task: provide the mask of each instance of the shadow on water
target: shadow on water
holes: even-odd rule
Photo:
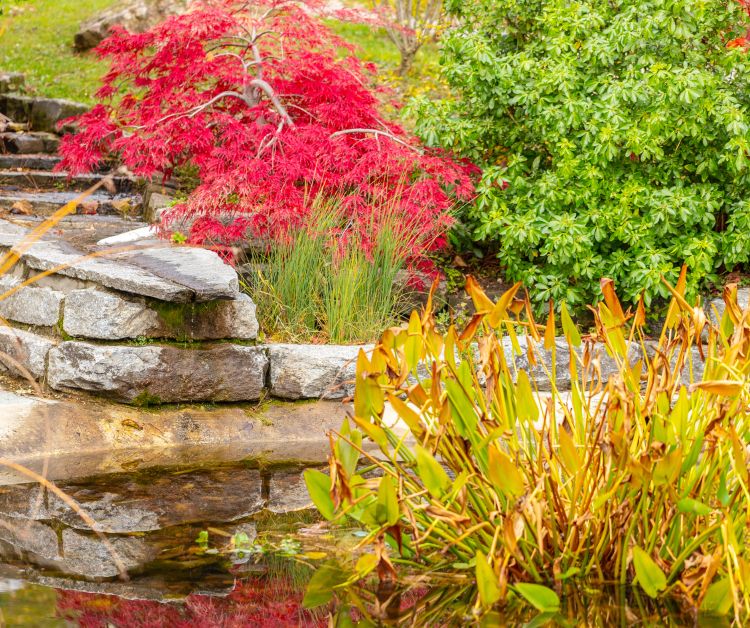
[[[564,591],[562,608],[555,614],[541,614],[527,606],[510,604],[500,612],[478,617],[473,613],[474,592],[465,584],[410,583],[401,587],[379,587],[375,581],[361,582],[339,592],[333,602],[312,612],[301,607],[306,584],[313,571],[308,565],[325,564],[350,551],[359,539],[353,531],[343,531],[334,536],[315,521],[299,467],[229,463],[218,466],[175,466],[61,481],[58,486],[96,520],[101,537],[53,493],[34,483],[14,483],[0,487],[0,625],[15,626],[157,627],[312,626],[391,626],[522,625],[535,626],[730,625],[722,618],[697,617],[674,601],[655,603],[633,589],[580,589]],[[127,578],[121,578],[113,551],[127,571]]]

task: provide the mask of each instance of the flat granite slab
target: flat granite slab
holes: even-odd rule
[[[239,285],[236,271],[212,251],[189,246],[170,246],[164,243],[155,243],[152,247],[135,249],[101,257],[91,258],[62,241],[54,239],[49,235],[27,247],[21,246],[30,231],[25,228],[0,218],[0,247],[15,248],[21,252],[21,258],[28,268],[38,271],[46,271],[54,269],[56,274],[96,283],[108,288],[170,302],[204,302],[219,299],[235,299],[239,294]]]

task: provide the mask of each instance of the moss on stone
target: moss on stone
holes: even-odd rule
[[[189,342],[192,338],[191,328],[199,318],[211,312],[219,307],[219,301],[215,300],[202,303],[174,303],[158,300],[152,300],[149,305],[156,312],[160,320],[171,335],[179,342]]]
[[[155,395],[151,395],[148,391],[144,391],[132,400],[132,404],[136,406],[146,408],[151,406],[162,405],[162,401],[159,397]]]

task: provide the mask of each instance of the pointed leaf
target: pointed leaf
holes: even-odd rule
[[[560,606],[560,600],[556,593],[548,587],[542,585],[530,583],[520,583],[513,586],[514,590],[539,611],[548,612],[557,610]]]
[[[666,576],[661,569],[644,550],[637,546],[633,548],[633,562],[638,582],[641,587],[649,597],[656,598],[660,592],[666,588],[667,584]]]
[[[500,598],[500,591],[495,573],[487,562],[487,558],[481,551],[477,551],[475,571],[480,603],[483,608],[488,608],[495,604]]]
[[[417,473],[427,489],[434,497],[441,497],[450,485],[450,479],[446,472],[443,468],[428,451],[419,445],[415,445],[414,449],[417,465]]]
[[[331,486],[331,480],[329,476],[315,469],[309,469],[304,472],[305,482],[311,499],[322,516],[328,520],[332,520],[335,515],[335,511],[333,501],[330,494]]]

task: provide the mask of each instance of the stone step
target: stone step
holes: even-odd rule
[[[55,134],[44,132],[6,132],[0,134],[0,150],[8,153],[19,154],[56,154],[59,146],[59,137]]]
[[[37,170],[22,170],[0,169],[0,186],[13,187],[17,189],[28,188],[34,188],[40,190],[53,190],[84,191],[101,180],[107,175],[101,174],[86,174],[71,176],[64,172],[52,172],[43,169]],[[135,186],[134,182],[126,177],[118,176],[112,176],[112,181],[118,193],[132,192]]]
[[[100,241],[135,229],[147,227],[146,223],[130,218],[115,216],[75,214],[67,216],[60,220],[50,234],[68,243],[84,252],[88,252],[101,248]],[[30,229],[36,228],[46,218],[38,216],[14,215],[12,219],[14,224]],[[121,246],[118,242],[110,245],[104,246]]]
[[[9,93],[0,94],[0,112],[15,122],[28,123],[33,131],[58,132],[58,124],[64,120],[85,113],[90,108],[86,105],[62,99],[39,98]],[[69,131],[73,128],[66,128],[62,131]]]
[[[0,191],[0,209],[23,214],[30,214],[40,216],[50,216],[66,204],[79,196],[79,192],[66,192],[10,191]],[[123,215],[133,216],[141,214],[141,195],[113,194],[98,192],[87,197],[77,208],[78,214]]]
[[[93,287],[92,284],[132,294],[176,303],[203,302],[219,299],[236,299],[240,295],[237,273],[214,252],[205,249],[183,246],[170,246],[165,243],[154,244],[147,248],[122,252],[114,259],[111,252],[107,257],[85,257],[83,252],[50,233],[43,240],[24,246],[20,259],[24,266],[32,271],[54,270],[55,274],[44,281],[62,276],[78,280],[76,287]],[[0,220],[0,248],[5,249],[22,246],[27,241],[29,230],[8,220]]]
[[[4,154],[0,153],[0,169],[7,170],[23,170],[46,171],[52,171],[61,160],[60,156],[45,154]]]

